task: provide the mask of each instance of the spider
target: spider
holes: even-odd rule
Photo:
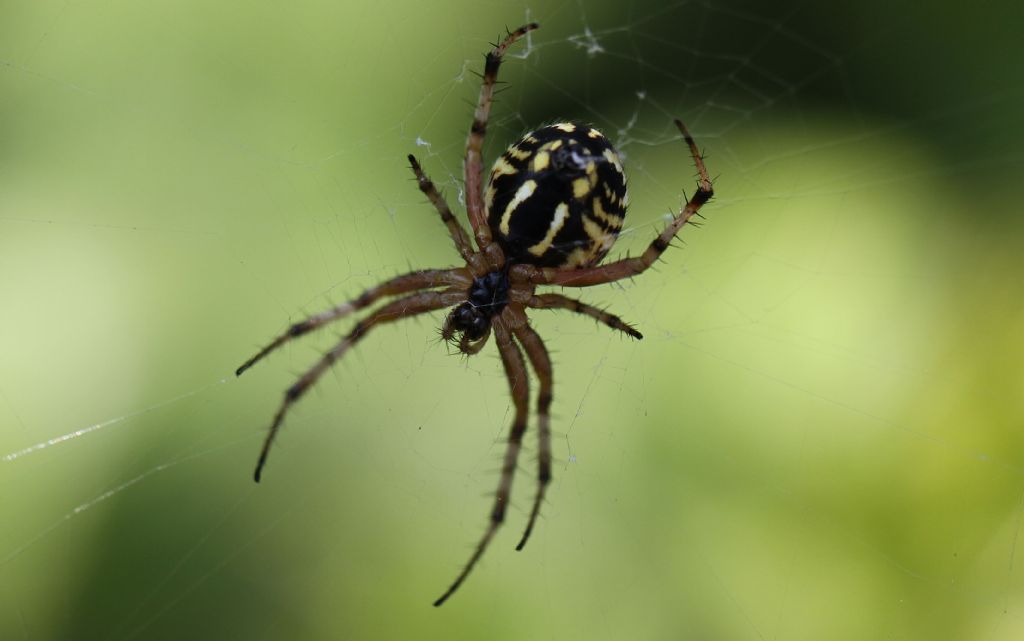
[[[253,478],[259,482],[270,449],[288,410],[338,360],[376,326],[450,307],[441,329],[442,337],[467,356],[478,354],[493,332],[512,396],[514,413],[488,526],[462,570],[433,605],[440,606],[460,587],[484,553],[504,519],[529,412],[527,360],[538,380],[537,409],[538,466],[537,486],[526,526],[516,549],[521,551],[532,532],[553,473],[549,420],[553,383],[551,359],[541,338],[530,325],[526,309],[561,309],[585,315],[639,340],[642,334],[617,316],[560,293],[536,293],[537,286],[586,287],[633,277],[653,266],[675,236],[713,195],[713,187],[695,142],[680,120],[675,122],[699,172],[697,191],[639,257],[629,257],[599,266],[621,230],[628,201],[625,178],[618,153],[600,131],[580,123],[564,122],[536,129],[511,145],[497,160],[484,187],[482,149],[500,65],[508,47],[540,25],[531,22],[510,33],[486,55],[482,84],[464,154],[466,208],[476,246],[413,154],[407,156],[419,188],[437,210],[465,264],[455,268],[414,270],[368,289],[353,299],[294,324],[237,369],[236,376],[288,341],[391,297],[361,320],[286,391],[263,444]]]

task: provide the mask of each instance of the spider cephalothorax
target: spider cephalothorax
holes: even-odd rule
[[[289,408],[340,358],[377,325],[451,307],[442,327],[442,336],[468,355],[480,352],[493,332],[510,389],[514,414],[489,525],[462,571],[434,605],[441,605],[469,575],[503,521],[528,417],[528,360],[540,385],[537,397],[538,482],[529,518],[517,548],[522,550],[533,529],[551,477],[550,409],[553,388],[552,365],[543,341],[529,324],[527,309],[563,309],[585,315],[637,339],[642,335],[615,315],[560,293],[536,293],[537,286],[587,287],[633,277],[647,270],[667,248],[671,240],[712,196],[712,185],[693,139],[679,120],[675,121],[698,170],[698,190],[640,256],[599,265],[621,230],[629,198],[619,155],[599,131],[581,123],[564,122],[536,129],[511,145],[496,161],[485,189],[481,152],[499,67],[506,49],[538,25],[528,24],[511,33],[487,55],[480,94],[466,146],[464,164],[467,215],[473,234],[472,240],[413,155],[408,157],[419,187],[440,214],[465,265],[459,267],[418,270],[387,280],[345,303],[294,324],[235,371],[239,375],[285,342],[387,298],[393,298],[364,316],[341,341],[287,389],[260,452],[254,478],[259,481],[269,450]]]
[[[507,304],[510,285],[507,269],[500,269],[475,278],[470,286],[466,295],[466,301],[460,304],[450,312],[442,328],[442,336],[445,340],[456,344],[464,354],[476,354],[490,334],[492,318],[501,313]],[[460,338],[455,338],[455,334],[461,334]]]

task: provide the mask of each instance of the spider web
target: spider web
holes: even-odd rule
[[[1016,558],[1024,507],[1020,227],[1009,204],[1020,198],[1019,56],[1007,34],[1009,6],[964,20],[950,7],[921,15],[873,2],[845,9],[790,3],[602,3],[569,0],[548,6],[480,4],[259,7],[225,4],[40,3],[0,9],[0,178],[1,356],[0,381],[0,637],[5,639],[266,638],[461,638],[1016,639],[1024,628],[1021,565]],[[693,168],[671,120],[682,117],[703,149],[718,192],[701,227],[688,227],[655,270],[627,283],[578,292],[638,325],[646,337],[636,343],[568,314],[533,314],[555,363],[555,478],[541,522],[525,552],[512,552],[533,488],[535,453],[530,431],[507,524],[465,587],[440,611],[428,607],[465,560],[484,526],[510,416],[507,389],[492,347],[471,360],[449,355],[437,340],[437,316],[380,329],[333,369],[290,414],[260,487],[248,475],[280,394],[347,326],[290,345],[239,380],[228,375],[254,349],[290,322],[408,268],[451,265],[457,257],[437,218],[414,187],[403,157],[412,150],[460,210],[462,151],[487,42],[528,19],[543,25],[509,55],[486,146],[488,160],[530,128],[559,119],[584,120],[605,131],[625,157],[632,204],[613,256],[640,253],[694,186]]]

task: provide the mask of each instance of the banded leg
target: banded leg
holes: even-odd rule
[[[505,39],[486,55],[485,65],[482,84],[465,152],[464,163],[467,214],[479,248],[484,251],[491,243],[491,232],[486,219],[483,200],[483,172],[482,149],[499,68],[506,50],[516,41],[527,33],[539,27],[537,23],[529,23],[508,34]]]
[[[522,346],[539,381],[538,404],[538,484],[528,523],[515,550],[522,550],[531,534],[544,499],[547,487],[551,479],[552,460],[550,426],[550,407],[553,397],[553,378],[550,356],[540,336],[526,323],[514,328],[515,336]]]
[[[435,185],[423,171],[421,166],[414,155],[410,154],[408,158],[411,168],[416,176],[418,187],[427,197],[437,210],[447,228],[459,254],[469,264],[474,264],[474,253],[469,236],[452,213],[449,206],[443,197],[437,190]]]
[[[277,412],[262,447],[254,474],[254,481],[259,482],[271,446],[289,408],[340,358],[376,325],[389,322],[454,305],[465,298],[465,292],[459,288],[440,292],[432,291],[415,293],[393,301],[379,308],[361,321],[333,348],[328,352],[295,383],[287,389],[284,399]]]
[[[494,331],[498,348],[510,386],[515,412],[502,467],[498,489],[490,515],[488,527],[467,563],[451,585],[433,604],[436,607],[444,603],[463,583],[483,554],[503,521],[509,500],[513,478],[524,433],[526,428],[528,409],[528,375],[522,353],[514,342],[503,320],[499,317],[493,320]]]
[[[699,175],[697,191],[667,227],[652,242],[641,256],[623,259],[600,266],[573,270],[561,270],[550,268],[539,269],[528,265],[521,265],[514,267],[511,273],[512,277],[521,282],[529,282],[536,285],[549,284],[571,287],[583,287],[607,283],[638,275],[653,265],[670,244],[675,236],[713,195],[713,187],[699,151],[692,137],[681,121],[674,120],[689,148]]]
[[[637,339],[643,339],[642,334],[632,326],[626,323],[619,317],[606,311],[578,300],[559,294],[552,293],[532,296],[527,304],[528,307],[542,309],[565,309],[589,316],[602,323],[612,328],[623,332]]]
[[[393,296],[423,289],[430,289],[444,286],[467,287],[471,284],[472,278],[464,268],[441,270],[420,270],[401,275],[376,286],[366,290],[356,298],[292,325],[284,332],[238,368],[235,373],[239,376],[259,361],[285,343],[293,339],[358,310],[364,309],[383,297]]]

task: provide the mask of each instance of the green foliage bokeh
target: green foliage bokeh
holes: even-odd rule
[[[1024,577],[1016,556],[1024,482],[1021,197],[1020,55],[1010,38],[1011,5],[969,15],[952,3],[903,12],[877,1],[840,9],[776,3],[506,5],[495,3],[39,3],[0,6],[0,456],[0,639],[1017,639],[1024,633]],[[707,155],[720,195],[656,271],[625,285],[580,293],[640,325],[646,339],[633,344],[584,319],[542,312],[535,321],[555,355],[556,479],[535,537],[524,552],[512,552],[533,485],[533,451],[525,455],[508,524],[462,591],[440,611],[428,607],[459,568],[483,529],[509,414],[506,385],[493,351],[465,361],[444,352],[433,317],[382,329],[328,375],[291,415],[260,487],[249,478],[261,438],[283,390],[338,334],[328,331],[290,347],[236,381],[232,369],[288,322],[410,267],[446,266],[456,259],[439,221],[412,184],[404,157],[415,151],[458,210],[460,159],[483,51],[499,30],[530,18],[544,26],[502,72],[511,83],[496,107],[488,154],[538,122],[575,117],[591,120],[625,145],[633,205],[618,251],[640,251],[691,182],[685,151],[672,136],[670,117],[686,117]],[[24,449],[82,428],[89,433],[19,456]],[[588,28],[605,50],[587,53]]]

